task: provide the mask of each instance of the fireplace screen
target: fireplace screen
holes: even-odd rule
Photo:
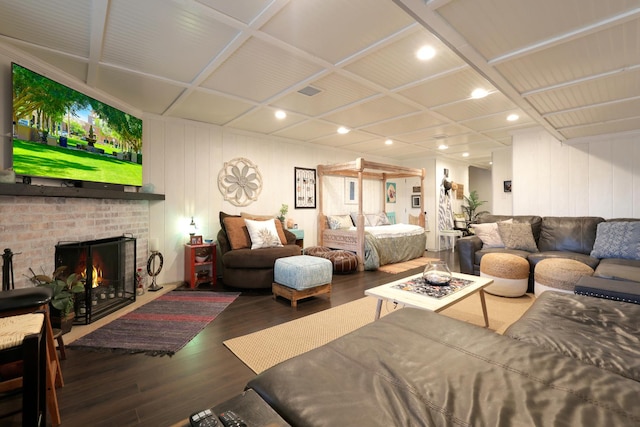
[[[57,243],[55,253],[55,268],[66,266],[65,274],[75,273],[82,278],[86,292],[76,294],[75,303],[75,324],[88,324],[113,312],[135,301],[136,239],[132,237],[124,236],[83,242]]]

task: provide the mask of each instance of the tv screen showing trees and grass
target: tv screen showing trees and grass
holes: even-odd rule
[[[18,176],[54,178],[76,182],[94,182],[138,186],[142,186],[142,120],[14,63],[12,67],[13,95],[13,169]]]

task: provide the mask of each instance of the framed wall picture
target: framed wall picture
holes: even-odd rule
[[[412,192],[415,193],[420,193],[421,191],[421,186],[413,186],[412,188]]]
[[[457,188],[455,191],[456,195],[456,199],[462,200],[464,197],[464,185],[462,184],[457,184]]]
[[[386,185],[386,202],[389,203],[396,203],[396,192],[397,194],[396,187],[396,183],[392,182],[387,182]]]
[[[512,190],[512,182],[511,180],[507,180],[503,182],[504,190],[504,192],[511,192]]]
[[[419,195],[412,195],[411,198],[411,207],[414,208],[420,208],[421,204],[421,196]]]
[[[193,245],[200,245],[203,243],[203,239],[201,235],[191,235],[190,238],[190,244]]]
[[[306,168],[294,167],[294,193],[295,207],[296,209],[309,208],[316,208],[316,170]]]
[[[346,177],[345,180],[344,203],[347,204],[358,204],[358,178],[352,178]]]

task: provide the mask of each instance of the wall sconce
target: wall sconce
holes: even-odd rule
[[[193,216],[191,217],[191,221],[189,225],[189,235],[191,236],[195,235],[197,227],[196,226]]]

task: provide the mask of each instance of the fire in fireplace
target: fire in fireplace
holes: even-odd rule
[[[75,324],[88,324],[113,312],[135,301],[136,295],[135,281],[136,263],[136,239],[129,236],[116,237],[82,242],[61,242],[56,245],[55,256],[55,267],[66,266],[69,274],[74,272],[81,277],[85,287],[85,292],[76,294],[75,307]]]

